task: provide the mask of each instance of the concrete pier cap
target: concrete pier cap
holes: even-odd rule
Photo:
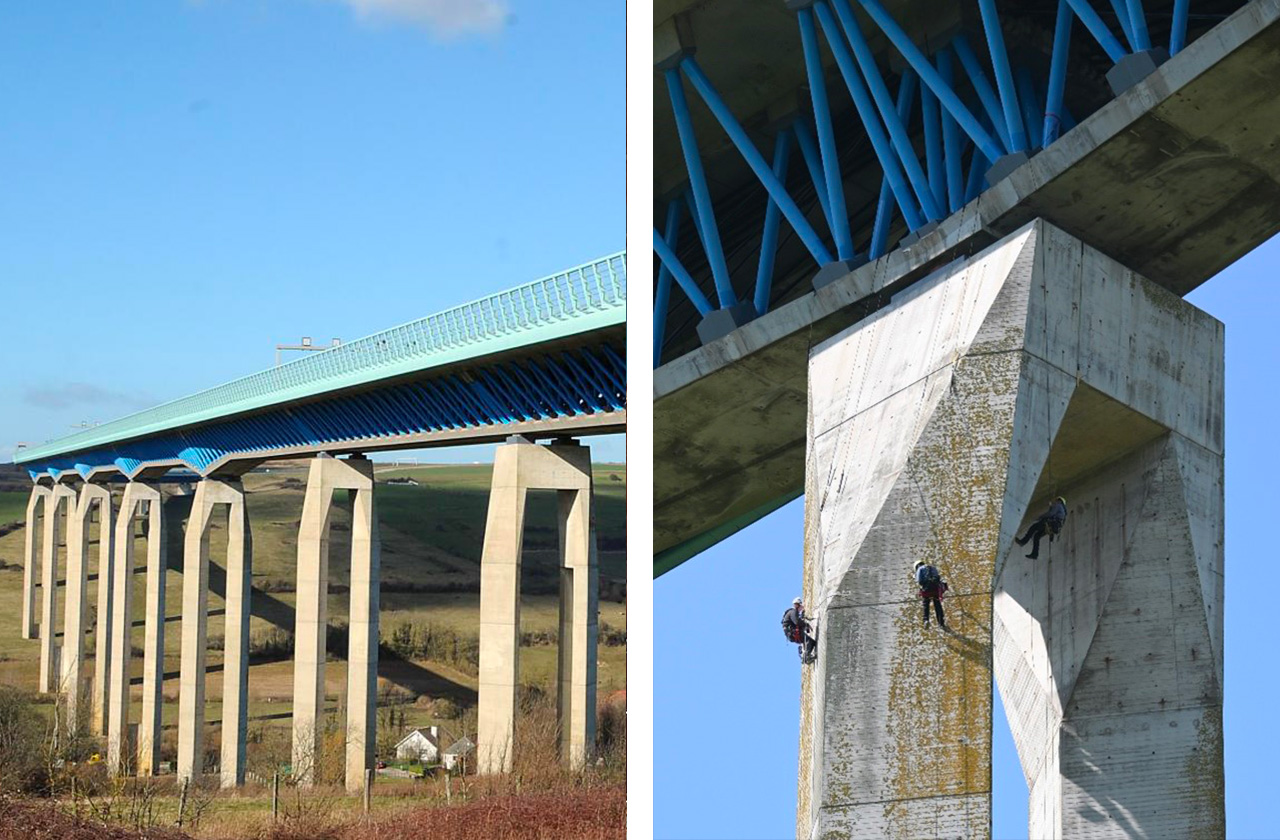
[[[990,833],[991,679],[996,678],[1030,791],[1031,837],[1224,837],[1222,753],[1223,327],[1215,319],[1046,221],[1038,220],[901,292],[882,310],[814,347],[809,357],[804,594],[820,619],[818,661],[803,676],[797,837],[987,837]],[[911,569],[916,559],[936,564],[948,582],[947,631],[923,626]],[[1014,541],[1058,494],[1067,498],[1069,515],[1061,534],[1032,561]]]

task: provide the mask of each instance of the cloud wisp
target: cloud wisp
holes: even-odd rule
[[[22,400],[26,405],[38,408],[57,410],[82,406],[93,407],[121,407],[132,410],[142,409],[154,404],[154,400],[147,395],[134,392],[112,391],[89,383],[77,382],[71,382],[59,385],[36,387],[27,387],[23,393]]]
[[[451,40],[471,35],[486,35],[496,33],[504,29],[510,19],[509,0],[339,0],[353,9],[359,18],[366,21],[402,21],[421,26],[441,40]]]

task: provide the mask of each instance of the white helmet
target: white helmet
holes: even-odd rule
[[[917,560],[913,565],[913,571],[917,571],[921,566],[925,565],[925,560]]]
[[[793,606],[802,604],[802,599],[801,597],[797,597],[793,599]]]

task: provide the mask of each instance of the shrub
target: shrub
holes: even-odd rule
[[[8,686],[0,685],[0,790],[11,791],[37,792],[46,788],[48,781],[41,759],[44,752],[44,726],[39,715],[32,706],[30,693]]]

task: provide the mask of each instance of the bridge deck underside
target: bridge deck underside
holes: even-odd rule
[[[1184,50],[1147,79],[1107,105],[910,248],[894,251],[816,293],[811,293],[655,370],[655,574],[660,574],[800,494],[803,483],[808,349],[883,305],[887,296],[913,283],[941,264],[977,251],[1038,216],[1182,296],[1280,230],[1280,99],[1274,96],[1272,79],[1280,78],[1280,0],[1255,0]]]

